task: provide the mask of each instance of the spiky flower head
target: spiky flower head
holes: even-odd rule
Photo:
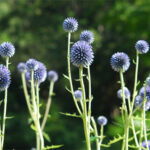
[[[37,60],[33,59],[28,59],[30,60],[27,60],[26,64],[28,71],[35,70],[38,68],[38,64]]]
[[[58,79],[58,73],[56,71],[52,70],[50,70],[47,75],[48,80],[51,81],[56,82]]]
[[[74,93],[75,98],[78,100],[82,100],[82,91],[80,90],[76,90]]]
[[[9,58],[13,56],[15,53],[15,49],[14,45],[10,42],[3,42],[0,46],[0,55],[5,58],[5,57],[9,57]]]
[[[85,41],[89,43],[89,44],[93,43],[94,39],[93,33],[91,31],[87,30],[86,30],[82,32],[81,32],[80,36],[80,40],[83,41]]]
[[[150,86],[147,86],[146,89],[146,98],[149,102],[150,100]],[[140,90],[139,95],[143,97],[144,98],[145,91],[145,87],[143,86]]]
[[[130,60],[128,56],[128,55],[123,52],[116,52],[118,53],[113,54],[111,58],[111,63],[112,69],[118,72],[122,70],[123,72],[127,71],[130,65]]]
[[[85,67],[90,66],[93,61],[94,56],[93,55],[92,46],[87,43],[88,42],[83,41],[79,41],[75,43],[74,44],[71,49],[71,52],[70,57],[71,61],[73,64],[74,65],[78,67],[82,66]]]
[[[99,116],[97,119],[98,124],[104,126],[107,124],[107,118],[104,116]]]
[[[127,100],[130,96],[131,95],[130,92],[127,87],[124,87],[124,91],[123,89],[125,97]],[[117,92],[117,97],[121,99],[122,99],[123,95],[122,97],[122,89],[119,89]]]
[[[66,32],[75,32],[78,28],[78,23],[76,19],[71,17],[70,18],[66,18],[63,23],[63,27]]]
[[[142,54],[144,54],[148,52],[149,50],[149,46],[148,42],[147,42],[144,40],[140,40],[136,42],[135,47],[138,52]]]
[[[146,143],[144,140],[141,145],[142,147],[147,148]],[[150,140],[148,140],[148,146],[150,150]],[[143,149],[142,148],[142,150],[143,150]]]
[[[2,65],[0,65],[0,91],[3,91],[9,87],[11,81],[10,72],[6,66]]]
[[[38,61],[37,64],[38,62],[38,67],[35,71],[34,69],[34,78],[35,82],[41,83],[45,81],[47,76],[47,73],[46,68],[44,64]]]
[[[143,101],[143,97],[139,95],[137,97],[136,95],[134,102],[134,106],[135,108],[139,106],[142,106]]]
[[[19,71],[21,73],[23,73],[27,71],[27,68],[25,63],[21,62],[17,65],[18,72]]]

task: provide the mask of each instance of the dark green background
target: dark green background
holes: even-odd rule
[[[119,79],[119,75],[110,68],[110,58],[112,54],[118,51],[122,51],[129,54],[131,61],[131,65],[128,72],[125,75],[126,84],[132,92],[132,90],[134,79],[134,65],[132,61],[135,57],[135,50],[134,46],[136,41],[142,39],[150,41],[150,0],[66,0],[0,0],[0,42],[9,41],[13,43],[16,48],[16,52],[14,56],[11,60],[12,83],[9,89],[8,110],[8,116],[14,116],[12,120],[7,120],[5,144],[5,149],[28,150],[35,145],[35,135],[29,124],[29,115],[23,93],[20,75],[16,69],[17,64],[30,58],[35,58],[45,64],[48,70],[55,69],[59,75],[59,79],[55,86],[55,91],[56,95],[53,99],[51,110],[51,117],[48,121],[45,131],[51,136],[51,143],[46,142],[46,145],[57,144],[64,144],[63,150],[85,150],[84,143],[84,137],[81,120],[60,115],[60,112],[68,112],[72,113],[76,112],[73,101],[70,94],[65,90],[65,86],[68,85],[62,74],[67,72],[66,68],[67,34],[62,27],[63,20],[67,17],[75,17],[79,23],[79,28],[77,32],[73,33],[72,38],[72,42],[79,40],[79,36],[81,31],[86,29],[90,30],[94,33],[95,39],[93,47],[95,57],[94,62],[91,67],[92,81],[92,92],[94,96],[94,100],[92,106],[92,115],[96,118],[100,115],[104,115],[108,117],[109,123],[106,129],[106,133],[110,136],[116,134],[118,127],[112,126],[114,118],[119,115],[119,108],[121,101],[116,98],[116,92],[120,86],[117,82]],[[150,54],[140,56],[139,78],[142,82],[149,73],[150,63]],[[41,101],[44,108],[48,92],[48,81],[41,85]],[[78,77],[78,69],[72,66],[73,74],[74,79]],[[6,62],[1,58],[1,64]],[[75,87],[78,88],[77,83],[75,83]],[[44,109],[42,108],[42,113]]]

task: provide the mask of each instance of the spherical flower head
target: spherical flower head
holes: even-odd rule
[[[75,98],[78,100],[82,100],[82,91],[80,90],[76,90],[74,93]]]
[[[127,87],[124,87],[124,91],[123,89],[124,93],[126,99],[130,98],[131,95],[130,92]],[[122,99],[123,95],[122,97],[122,89],[121,89],[117,91],[117,97],[121,99]]]
[[[44,64],[38,61],[37,64],[38,62],[38,67],[35,71],[34,69],[34,81],[40,83],[44,82],[46,80],[47,74],[46,68]]]
[[[146,98],[149,102],[150,100],[150,86],[147,86],[146,89]],[[140,90],[139,95],[143,97],[144,98],[145,91],[145,87],[143,86]]]
[[[5,58],[5,57],[9,57],[9,58],[13,56],[15,53],[15,48],[13,44],[9,42],[3,42],[0,46],[0,55]]]
[[[107,124],[107,118],[104,116],[99,116],[97,119],[98,124],[104,126]]]
[[[111,63],[112,69],[118,72],[123,71],[123,72],[127,71],[130,65],[130,60],[128,56],[128,55],[123,52],[118,52],[114,54],[113,54],[111,58]]]
[[[37,60],[33,59],[28,59],[30,60],[27,60],[26,64],[27,68],[29,71],[34,70],[36,70],[38,68],[38,64]]]
[[[21,73],[23,73],[27,71],[27,68],[25,63],[21,62],[17,65],[18,72],[19,71]]]
[[[144,140],[141,145],[142,147],[147,148],[146,143]],[[148,140],[148,144],[149,150],[150,150],[150,140]],[[143,149],[142,148],[142,150],[143,150]]]
[[[150,75],[146,80],[148,86],[150,86]]]
[[[74,43],[73,47],[72,45],[70,57],[71,61],[73,64],[74,65],[78,67],[82,66],[85,67],[86,67],[92,64],[94,56],[93,55],[92,46],[87,43],[88,42],[83,41],[79,41],[75,43]]]
[[[10,74],[10,72],[6,66],[2,65],[0,65],[0,91],[3,91],[9,87],[11,79]]]
[[[75,32],[78,28],[78,23],[76,19],[72,18],[66,18],[63,23],[63,27],[66,32]]]
[[[90,44],[93,43],[94,39],[93,33],[90,31],[86,30],[82,32],[81,32],[80,36],[80,40],[83,41],[85,41]]]
[[[140,40],[136,42],[135,47],[138,52],[142,54],[144,54],[148,52],[149,50],[149,46],[148,42],[147,42],[144,40]]]
[[[139,95],[137,97],[136,95],[134,102],[134,106],[135,108],[139,106],[142,106],[143,101],[143,97]]]
[[[52,70],[50,70],[47,75],[48,80],[51,81],[56,82],[58,79],[58,73],[56,71]]]

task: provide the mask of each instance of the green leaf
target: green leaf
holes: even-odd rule
[[[0,100],[0,106],[3,102],[3,100]]]
[[[71,93],[71,89],[70,91],[66,86],[65,89],[70,93]]]
[[[49,142],[51,141],[50,137],[49,136],[46,132],[43,132],[43,135],[45,139]]]
[[[95,141],[95,140],[100,137],[97,136],[91,136],[90,139],[91,142]]]
[[[62,145],[51,145],[53,146],[49,146],[42,148],[45,150],[54,149],[59,148],[64,146]]]
[[[70,80],[68,76],[64,74],[63,73],[64,78],[67,78],[65,79]]]
[[[110,145],[102,144],[100,145],[103,147],[110,147]]]
[[[123,139],[123,136],[119,135],[115,136],[112,140],[109,141],[108,145],[111,145],[118,142]]]
[[[13,116],[8,116],[10,117],[6,117],[6,119],[13,119],[15,117]]]
[[[60,114],[71,117],[75,117],[80,118],[82,117],[80,115],[76,115],[76,113],[70,114],[71,113],[66,113],[60,112]]]
[[[32,129],[37,132],[37,128],[32,124],[30,125],[31,129]]]

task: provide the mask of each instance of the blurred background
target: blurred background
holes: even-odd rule
[[[116,91],[121,87],[117,82],[119,79],[119,75],[110,68],[110,58],[112,54],[118,51],[122,51],[128,54],[131,60],[135,59],[135,50],[134,46],[136,41],[142,39],[146,40],[150,43],[150,0],[106,0],[23,0],[0,0],[0,42],[9,41],[13,43],[16,48],[16,52],[13,58],[11,58],[11,63],[10,67],[12,74],[12,82],[9,89],[8,110],[8,116],[14,116],[14,118],[7,120],[5,144],[5,150],[29,150],[35,146],[35,136],[34,132],[30,127],[29,120],[29,116],[22,88],[20,74],[17,72],[16,67],[19,62],[24,62],[30,58],[34,58],[44,63],[49,71],[52,69],[57,71],[59,75],[59,80],[56,82],[54,90],[56,94],[53,98],[52,105],[50,112],[51,116],[48,120],[45,131],[50,137],[51,141],[46,143],[46,145],[56,145],[63,144],[62,150],[85,150],[84,136],[81,119],[73,118],[61,115],[60,112],[65,112],[74,113],[76,110],[71,95],[65,90],[65,86],[68,85],[68,81],[65,80],[62,74],[66,73],[67,34],[62,27],[63,20],[67,17],[73,17],[77,19],[79,23],[79,27],[78,31],[72,34],[72,42],[79,40],[79,36],[82,30],[91,30],[94,34],[95,40],[92,46],[95,54],[94,62],[91,67],[92,83],[92,93],[94,97],[92,105],[92,115],[96,118],[100,115],[104,115],[108,118],[109,122],[104,132],[109,136],[106,140],[117,134],[122,132],[115,122],[118,120],[119,108],[121,101],[116,96]],[[138,90],[141,87],[143,82],[150,71],[150,54],[140,55],[140,60],[139,79],[142,83],[138,86]],[[132,92],[134,79],[134,65],[132,62],[129,69],[125,74],[126,85]],[[41,93],[42,113],[44,112],[44,108],[47,101],[49,81],[47,81],[41,85]],[[72,65],[73,78],[78,78],[78,69]],[[106,148],[114,150],[118,149],[119,143],[111,148]],[[0,63],[5,63],[5,61],[0,57]],[[78,89],[78,83],[75,82],[75,89]]]

